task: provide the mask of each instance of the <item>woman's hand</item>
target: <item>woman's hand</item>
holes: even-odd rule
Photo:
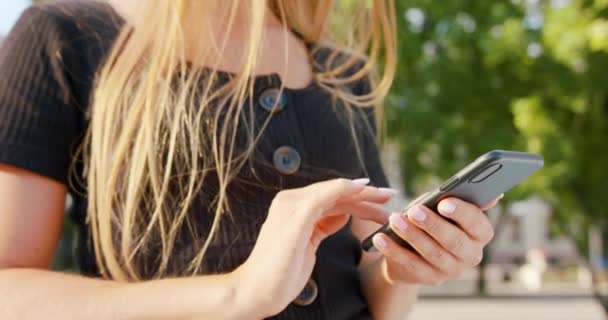
[[[233,273],[238,285],[238,294],[242,295],[241,301],[248,300],[253,310],[263,312],[250,317],[267,317],[280,312],[297,297],[311,275],[315,261],[316,251],[321,241],[345,226],[351,214],[365,220],[370,220],[383,224],[387,222],[388,212],[380,205],[390,199],[394,192],[390,190],[366,186],[370,179],[349,180],[338,179],[310,185],[304,188],[281,191],[272,202],[267,219],[262,227],[256,244],[249,258]]]
[[[455,198],[448,198],[441,201],[438,206],[439,214],[423,206],[418,205],[413,207],[407,212],[407,216],[400,214],[392,214],[389,219],[391,227],[395,233],[410,244],[418,253],[402,247],[393,241],[386,234],[377,234],[373,239],[374,245],[387,259],[387,271],[389,280],[415,284],[438,285],[448,280],[459,277],[466,269],[476,266],[481,262],[483,255],[483,249],[493,237],[493,228],[488,218],[483,211],[494,206],[500,198],[496,199],[482,208]],[[449,222],[446,218],[453,220],[456,224]]]

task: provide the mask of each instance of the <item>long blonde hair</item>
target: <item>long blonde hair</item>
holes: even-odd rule
[[[289,29],[309,43],[329,43],[351,53],[352,59],[313,75],[317,84],[345,103],[358,106],[380,105],[392,82],[396,62],[395,17],[393,0],[343,1],[349,10],[341,10],[340,17],[353,27],[347,32],[334,32],[330,22],[338,5],[330,0],[271,0],[250,2],[248,34],[241,69],[228,82],[218,86],[216,67],[209,57],[223,50],[224,43],[215,43],[204,23],[219,3],[230,6],[230,19],[234,18],[239,1],[209,0],[165,0],[161,1],[142,1],[136,17],[124,26],[97,79],[93,97],[91,125],[84,146],[89,201],[88,214],[97,261],[104,277],[122,281],[137,281],[143,278],[141,260],[155,251],[159,257],[151,272],[153,278],[168,276],[168,265],[176,246],[176,239],[180,230],[190,230],[190,236],[203,242],[187,268],[189,274],[196,274],[228,205],[226,188],[250,155],[260,134],[247,129],[248,148],[242,152],[234,149],[237,127],[246,127],[240,114],[253,90],[254,72],[260,47],[267,8]],[[195,197],[211,172],[215,173],[219,188],[215,201],[215,213],[210,232],[205,235],[197,234],[193,218],[187,213]],[[210,48],[198,52],[194,62],[188,51],[193,44],[186,41],[186,19],[195,11],[200,25],[188,19],[188,30],[201,30],[200,48]],[[367,95],[356,95],[344,88],[370,77],[374,79],[372,89]],[[374,66],[380,58],[384,62],[381,74],[375,78]],[[345,71],[362,62],[362,66],[344,78]],[[210,105],[221,105],[222,115],[211,111]],[[212,68],[190,68],[199,63]],[[345,16],[344,11],[351,12],[353,16]]]

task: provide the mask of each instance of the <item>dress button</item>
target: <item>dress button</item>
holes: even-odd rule
[[[273,157],[273,162],[275,167],[279,172],[283,174],[290,175],[296,173],[300,167],[301,163],[301,156],[295,148],[288,146],[282,146],[275,150]]]
[[[303,289],[293,302],[295,304],[301,306],[306,306],[312,304],[318,295],[318,286],[314,279],[310,278]]]
[[[264,109],[270,112],[277,112],[283,110],[285,107],[287,102],[287,98],[286,94],[277,88],[266,89],[260,96],[259,99],[259,105]]]

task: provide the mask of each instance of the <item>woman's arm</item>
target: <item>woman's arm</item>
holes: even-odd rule
[[[302,188],[282,191],[274,199],[253,251],[245,263],[230,274],[127,283],[87,278],[44,270],[51,262],[63,219],[64,201],[66,190],[63,185],[36,174],[0,164],[0,319],[39,319],[44,318],[111,319],[259,319],[279,313],[298,295],[312,272],[316,251],[320,242],[346,225],[350,215],[384,224],[387,220],[387,212],[376,204],[387,202],[391,195],[384,190],[366,186],[368,179],[354,181],[339,179],[318,183]]]
[[[392,319],[397,319],[401,320],[405,319],[412,310],[417,298],[417,285],[397,282],[390,279],[388,271],[388,265],[385,256],[377,252],[363,252],[359,266],[360,276],[363,292],[368,302],[373,319],[385,320]],[[371,221],[369,221],[353,218],[352,229],[353,234],[359,239],[362,240],[382,226]]]
[[[212,319],[227,318],[238,319],[255,317],[251,297],[241,300],[236,289],[236,284],[231,275],[210,276],[182,279],[171,279],[138,283],[121,283],[59,273],[46,270],[52,261],[63,220],[66,189],[62,184],[23,170],[0,164],[0,319],[57,319],[67,317],[77,319],[181,319],[201,318]]]
[[[261,318],[256,316],[255,306],[246,299],[241,299],[230,274],[225,275],[159,280],[136,283],[120,283],[37,269],[10,268],[0,271],[0,319],[59,319],[63,318],[84,319],[228,319]]]

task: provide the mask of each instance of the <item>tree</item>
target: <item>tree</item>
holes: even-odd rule
[[[608,133],[608,0],[500,1],[453,0],[448,2],[428,0],[405,0],[396,2],[399,16],[400,64],[398,74],[386,111],[388,137],[399,142],[405,183],[408,191],[418,193],[439,181],[437,177],[447,177],[476,156],[492,149],[514,149],[542,153],[546,161],[545,169],[508,195],[507,199],[520,198],[533,192],[551,203],[555,212],[551,230],[573,236],[582,254],[587,252],[587,230],[593,225],[608,228],[608,216],[604,210],[608,205],[604,190],[608,176],[608,150],[604,141]]]

